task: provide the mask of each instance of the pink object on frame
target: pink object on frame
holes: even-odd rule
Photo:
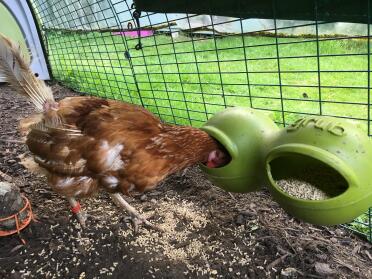
[[[138,37],[138,31],[123,31],[119,32],[112,32],[112,35],[117,35],[126,36],[134,38]],[[139,32],[141,37],[146,37],[151,36],[155,33],[154,32],[153,30],[140,30],[140,32]]]

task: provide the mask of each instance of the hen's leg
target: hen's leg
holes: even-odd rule
[[[137,233],[138,231],[138,226],[142,224],[143,224],[148,227],[158,231],[162,231],[161,229],[155,226],[148,221],[134,208],[126,201],[120,193],[112,193],[114,194],[110,194],[110,195],[113,200],[115,204],[123,208],[130,214],[132,223],[133,224],[134,232]]]
[[[71,206],[71,209],[73,213],[74,213],[80,224],[83,229],[86,225],[86,222],[87,216],[83,210],[81,210],[81,208],[80,203],[74,198],[70,197],[68,198],[67,198]]]

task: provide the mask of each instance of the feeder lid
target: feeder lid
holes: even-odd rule
[[[14,214],[20,210],[23,206],[23,201],[19,188],[13,184],[12,184],[8,182],[0,182],[0,218],[2,217],[6,217],[10,215]]]
[[[12,189],[12,184],[7,182],[0,182],[0,196],[2,196],[6,194],[6,193],[11,191]]]

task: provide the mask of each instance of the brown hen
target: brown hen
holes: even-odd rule
[[[164,124],[156,117],[142,107],[122,102],[91,97],[68,97],[56,103],[51,90],[45,83],[34,76],[29,68],[29,63],[23,59],[18,46],[0,34],[0,72],[4,73],[12,86],[20,93],[28,97],[40,113],[23,122],[27,123],[28,133],[26,142],[37,163],[47,171],[48,181],[53,190],[68,199],[81,225],[85,226],[85,214],[81,211],[77,198],[88,197],[101,189],[108,191],[114,202],[127,210],[131,216],[136,230],[138,224],[152,225],[127,203],[121,194],[129,195],[131,191],[143,192],[153,188],[168,175],[199,163],[205,163],[210,167],[217,167],[226,163],[228,157],[221,149],[217,142],[206,133],[196,128]]]

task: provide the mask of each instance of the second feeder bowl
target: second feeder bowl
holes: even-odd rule
[[[223,189],[230,192],[249,192],[259,190],[266,178],[264,170],[264,160],[268,151],[268,142],[279,130],[275,123],[265,114],[259,111],[249,108],[236,107],[226,109],[214,115],[201,129],[205,131],[219,142],[226,150],[230,154],[231,160],[227,165],[219,168],[211,168],[201,165],[202,169],[213,183]]]
[[[266,170],[269,181],[269,189],[276,201],[290,214],[307,222],[320,225],[334,225],[348,222],[365,212],[372,203],[372,145],[370,139],[352,122],[329,117],[320,116],[318,117],[307,117],[299,120],[289,127],[282,129],[273,142],[273,146],[266,158]]]

